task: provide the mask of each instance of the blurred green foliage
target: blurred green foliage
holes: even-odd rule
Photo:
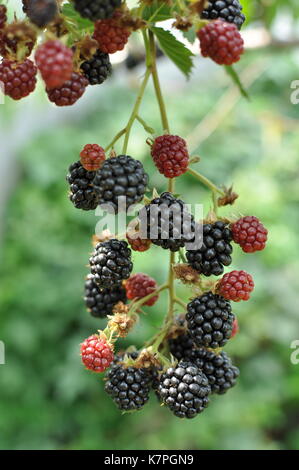
[[[240,197],[234,207],[221,211],[256,215],[262,219],[270,233],[268,247],[262,254],[246,255],[235,247],[233,268],[248,270],[254,276],[256,287],[250,302],[234,305],[241,331],[226,349],[241,369],[240,383],[225,396],[213,397],[210,407],[194,421],[180,421],[159,405],[154,395],[141,413],[121,415],[104,391],[101,378],[85,371],[79,360],[79,342],[98,328],[102,328],[106,322],[93,319],[84,309],[82,291],[91,238],[97,219],[93,213],[89,214],[74,209],[68,199],[64,175],[69,164],[76,159],[80,148],[87,142],[106,143],[124,125],[136,91],[112,83],[107,85],[98,110],[93,109],[82,119],[42,133],[31,141],[19,155],[20,179],[7,208],[5,235],[0,273],[1,281],[0,306],[0,338],[6,344],[6,365],[0,367],[0,449],[299,449],[299,367],[290,363],[291,341],[299,339],[298,316],[298,203],[299,196],[298,173],[298,107],[290,104],[290,82],[298,77],[298,58],[291,50],[287,53],[250,52],[245,62],[253,64],[262,58],[269,61],[269,67],[250,90],[251,102],[242,99],[211,136],[193,153],[201,155],[201,161],[194,167],[219,184],[233,184]],[[188,87],[176,91],[175,98],[168,92],[166,97],[173,132],[186,136],[213,107],[224,91],[227,83],[225,72],[218,69],[217,90],[214,83],[192,81]],[[138,327],[120,346],[132,344],[140,345],[157,329],[165,313],[166,301],[163,294],[160,301],[143,316]],[[134,257],[134,270],[148,272],[160,282],[166,277],[168,255],[154,246],[151,251]],[[133,156],[142,160],[150,176],[151,186],[163,191],[163,178],[155,171],[144,142],[144,131],[136,123],[129,148]],[[178,179],[177,190],[188,202],[202,202],[209,209],[210,194],[190,176]],[[159,132],[160,125],[152,90],[148,89],[141,115]],[[180,295],[187,300],[188,290],[179,286]],[[8,104],[15,110],[17,104]]]

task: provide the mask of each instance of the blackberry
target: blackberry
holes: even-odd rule
[[[151,154],[155,164],[161,174],[168,178],[172,178],[177,177],[183,174],[187,171],[189,160],[189,155],[186,143],[186,141],[180,137],[175,135],[167,135],[158,136],[154,141],[151,150]]]
[[[197,250],[187,250],[186,255],[188,262],[193,269],[206,276],[215,275],[220,275],[223,273],[224,267],[230,265],[232,261],[231,257],[232,247],[230,243],[232,239],[232,234],[226,223],[219,221],[212,224],[203,224],[203,238],[201,247]]]
[[[87,18],[91,20],[91,21],[95,21],[99,19],[104,19],[109,18],[113,15],[116,8],[120,7],[121,3],[121,0],[74,0],[74,7],[79,13],[83,18]]]
[[[119,302],[126,303],[127,300],[126,295],[126,290],[121,286],[117,286],[110,288],[100,289],[93,279],[93,275],[89,274],[86,279],[85,286],[84,300],[87,308],[90,312],[92,316],[100,318],[104,318],[113,313],[113,307]]]
[[[133,411],[141,409],[145,405],[149,398],[150,387],[152,379],[147,370],[133,367],[125,367],[118,359],[106,375],[107,381],[105,385],[105,390],[113,399],[113,400],[120,410],[125,411]]]
[[[140,230],[144,238],[150,239],[153,244],[160,246],[165,249],[169,249],[174,252],[185,246],[185,243],[190,242],[194,239],[195,223],[193,216],[188,211],[183,201],[176,198],[168,192],[163,192],[160,197],[153,199],[149,204],[144,206],[139,212],[140,226]]]
[[[268,234],[267,230],[258,218],[254,216],[247,216],[241,218],[232,224],[231,226],[233,241],[238,244],[239,244],[243,251],[247,253],[251,253],[265,249]]]
[[[207,407],[209,403],[209,395],[211,391],[207,377],[191,362],[180,361],[176,367],[168,369],[161,377],[158,389],[158,393],[163,403],[179,418],[193,418]]]
[[[99,194],[99,204],[103,204],[111,206],[116,213],[125,209],[127,210],[130,206],[139,202],[143,199],[148,181],[148,176],[145,172],[141,162],[126,155],[118,155],[120,156],[110,158],[105,161],[102,166],[97,172],[94,181],[94,185]]]
[[[224,351],[217,355],[213,351],[209,351],[203,348],[196,350],[194,350],[190,359],[207,377],[212,393],[223,394],[225,393],[236,384],[237,379],[239,375],[239,370],[237,367],[233,366],[231,360],[227,354]]]
[[[195,344],[199,346],[209,347],[214,349],[224,346],[232,334],[234,316],[231,310],[230,302],[219,295],[209,292],[192,300],[187,306],[187,312],[186,316],[188,332],[189,332]]]
[[[112,239],[96,245],[93,253],[89,261],[90,261],[91,272],[94,276],[94,280],[99,287],[106,288],[110,288],[118,285],[125,279],[129,277],[133,267],[131,260],[131,251],[128,247],[127,242],[114,239]]]
[[[37,69],[32,61],[28,59],[21,63],[19,63],[5,59],[0,63],[0,82],[2,82],[4,86],[4,94],[9,96],[15,100],[19,100],[27,96],[35,90]]]
[[[81,64],[81,69],[83,73],[88,80],[90,85],[94,85],[101,84],[111,75],[112,68],[108,54],[98,50],[91,59],[86,61]]]
[[[202,11],[201,16],[202,19],[209,20],[222,19],[230,23],[234,23],[240,30],[245,20],[245,16],[242,12],[242,6],[238,0],[208,0],[208,6]]]
[[[86,210],[95,210],[98,204],[98,197],[95,190],[93,186],[93,180],[95,176],[95,172],[85,170],[79,160],[69,167],[69,172],[66,179],[70,186],[70,190],[69,197],[70,200],[76,208]]]
[[[54,19],[58,12],[58,8],[56,0],[29,0],[28,5],[26,11],[27,15],[31,22],[40,28],[43,28]]]
[[[50,101],[54,103],[58,106],[70,106],[77,102],[80,97],[84,94],[85,90],[88,85],[88,80],[83,75],[73,72],[71,76],[70,80],[66,81],[61,87],[52,89],[46,89],[47,94]]]
[[[86,368],[94,372],[100,373],[105,371],[109,367],[112,362],[114,358],[113,350],[113,346],[107,339],[105,335],[98,335],[94,334],[89,337],[82,343],[80,348],[81,356],[82,361]]]
[[[184,332],[186,333],[181,334],[175,338],[170,338],[168,341],[169,348],[170,352],[175,358],[179,360],[183,359],[188,360],[192,357],[192,353],[194,349],[194,343],[192,338],[188,332]]]
[[[111,54],[123,50],[127,42],[130,35],[130,29],[122,26],[121,21],[122,16],[122,12],[118,10],[115,13],[112,18],[95,22],[95,27],[93,37],[98,43],[101,51]]]

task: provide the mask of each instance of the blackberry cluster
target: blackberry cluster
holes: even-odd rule
[[[120,210],[127,210],[130,206],[139,202],[143,199],[148,181],[148,176],[145,172],[142,163],[127,155],[121,155],[111,158],[105,161],[101,168],[96,174],[94,181],[94,185],[99,195],[99,204],[109,204],[116,213]]]
[[[100,289],[96,283],[93,279],[93,274],[88,274],[85,284],[84,300],[87,308],[90,312],[92,316],[99,318],[104,318],[112,314],[113,309],[115,305],[119,302],[126,303],[127,299],[125,289],[121,285],[110,288]]]
[[[152,378],[146,369],[142,369],[133,367],[125,367],[121,362],[121,358],[118,358],[107,374],[106,379],[105,390],[113,399],[113,400],[120,410],[125,411],[133,411],[138,410],[145,405],[149,398],[150,389]]]
[[[147,239],[151,240],[153,244],[160,246],[165,249],[168,249],[174,252],[185,246],[186,243],[193,242],[196,225],[193,217],[187,210],[183,201],[174,197],[170,192],[163,192],[160,197],[153,199],[149,204],[144,206],[139,212],[139,216],[141,233],[145,233]]]
[[[120,7],[121,3],[121,0],[74,0],[74,6],[75,8],[83,18],[87,18],[92,21],[96,21],[96,20],[109,18],[113,15],[116,8]]]
[[[225,393],[236,384],[239,374],[239,370],[237,367],[233,366],[231,360],[227,354],[224,351],[217,355],[213,351],[209,351],[203,348],[193,351],[190,361],[200,369],[204,373],[208,380],[212,393],[221,394]]]
[[[31,22],[40,28],[44,28],[48,24],[54,19],[58,12],[58,8],[56,0],[29,0],[26,10],[27,15]]]
[[[208,6],[203,10],[201,14],[201,18],[207,20],[211,20],[222,19],[230,23],[234,23],[240,30],[245,20],[245,16],[242,12],[243,7],[238,0],[208,0]]]
[[[231,257],[232,249],[231,243],[232,237],[231,231],[225,223],[220,221],[218,221],[212,224],[203,224],[203,241],[201,247],[197,250],[187,250],[186,256],[189,263],[193,269],[206,276],[215,275],[217,276],[222,274],[225,266],[230,265],[232,261]]]
[[[180,361],[176,367],[170,368],[161,376],[158,390],[158,394],[165,405],[179,418],[193,418],[207,407],[209,403],[209,395],[211,391],[207,377],[191,362]]]
[[[86,61],[81,64],[81,69],[84,75],[87,79],[90,85],[94,85],[101,84],[110,76],[112,72],[112,68],[108,54],[98,50],[91,59]]]
[[[85,170],[79,160],[69,167],[69,172],[66,178],[70,186],[70,190],[69,197],[70,200],[76,208],[86,210],[95,210],[98,204],[98,197],[96,192],[93,186],[93,180],[95,176],[95,172]]]
[[[230,338],[232,334],[234,316],[232,312],[230,302],[219,295],[209,292],[192,300],[187,306],[187,312],[186,317],[188,330],[194,342],[198,346],[202,346],[215,349],[224,346]]]
[[[129,277],[133,267],[131,260],[131,251],[128,247],[127,242],[114,239],[112,239],[96,245],[93,253],[90,259],[91,274],[94,275],[93,279],[98,286],[102,288],[110,288],[119,285],[121,282]]]

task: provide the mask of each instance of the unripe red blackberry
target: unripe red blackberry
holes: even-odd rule
[[[151,149],[151,154],[157,168],[165,177],[170,178],[178,177],[186,172],[187,170],[189,160],[189,156],[187,148],[186,141],[180,137],[175,135],[162,135],[155,139]]]
[[[102,165],[105,160],[105,152],[103,148],[96,144],[86,144],[80,154],[80,160],[83,167],[88,171],[95,171],[99,169]]]
[[[240,60],[240,57],[244,50],[243,44],[244,44],[243,40],[235,24],[225,22],[221,20],[217,20],[208,24],[199,30],[197,34],[200,41],[201,52],[204,57],[209,57],[220,65],[231,65]]]
[[[209,403],[209,395],[211,391],[207,377],[191,362],[180,361],[176,367],[169,368],[166,372],[162,374],[157,392],[163,403],[178,417],[191,419],[195,417],[205,409]]]
[[[266,245],[268,231],[256,216],[247,216],[241,218],[235,222],[231,225],[231,229],[234,242],[240,245],[243,251],[247,253],[251,253],[263,250]]]
[[[121,5],[121,0],[74,0],[74,6],[75,8],[83,18],[87,18],[93,21],[100,19],[110,18],[114,13],[115,9]]]
[[[108,343],[107,338],[94,334],[87,338],[81,345],[81,357],[82,361],[86,368],[92,371],[99,373],[103,372],[109,367],[112,362],[114,358],[113,349],[112,345]]]
[[[123,50],[127,42],[130,35],[130,31],[126,28],[121,25],[119,19],[121,15],[120,11],[116,11],[113,17],[105,20],[100,20],[95,23],[95,27],[93,37],[98,43],[101,51],[110,54]]]
[[[251,275],[242,270],[238,271],[235,270],[225,274],[221,280],[217,284],[217,292],[223,297],[228,300],[236,301],[237,302],[241,300],[249,300],[250,294],[254,288],[254,282]]]
[[[150,248],[151,244],[151,240],[145,239],[144,239],[137,237],[132,238],[128,232],[126,235],[128,243],[133,251],[143,252],[148,250]]]
[[[129,279],[125,282],[125,286],[128,299],[133,300],[141,299],[145,297],[153,292],[157,289],[157,284],[155,280],[146,274],[142,273],[137,273],[129,277]],[[146,301],[143,305],[151,306],[155,304],[159,297],[159,295],[155,295]]]
[[[201,16],[202,19],[209,20],[222,19],[230,23],[233,23],[240,29],[245,20],[245,16],[242,12],[242,6],[238,0],[208,0],[206,8],[202,11]]]
[[[36,78],[37,70],[35,66],[32,61],[28,59],[21,63],[18,63],[4,59],[0,65],[0,82],[3,82],[4,86],[4,93],[10,97],[15,100],[19,100],[29,95],[35,89],[36,83]]]
[[[85,90],[88,85],[88,81],[83,75],[73,72],[71,76],[70,80],[66,81],[61,87],[57,88],[50,89],[46,89],[47,94],[50,101],[54,103],[58,106],[70,106],[77,102],[80,97],[84,94]]]
[[[208,292],[192,300],[187,306],[187,312],[186,316],[188,331],[195,344],[200,347],[202,346],[214,349],[224,346],[231,337],[234,318],[231,308],[230,302],[222,297],[211,292]]]
[[[39,46],[35,54],[35,62],[48,90],[61,87],[66,82],[71,79],[73,68],[73,51],[58,40],[49,40]]]
[[[4,28],[5,25],[7,20],[7,15],[6,17],[7,10],[6,6],[1,4],[0,7],[0,29]]]
[[[54,19],[58,12],[57,0],[28,0],[27,5],[26,11],[27,15],[31,22],[40,28],[43,28]]]

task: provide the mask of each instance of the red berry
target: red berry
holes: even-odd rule
[[[239,327],[237,318],[235,317],[234,321],[233,322],[233,327],[231,337],[232,339],[239,331]]]
[[[217,293],[223,297],[228,300],[236,301],[237,302],[241,300],[249,300],[250,294],[254,288],[254,282],[252,276],[244,271],[243,270],[239,271],[234,270],[232,272],[225,274],[219,282],[217,286]]]
[[[106,370],[110,365],[114,358],[113,349],[111,345],[107,341],[104,337],[94,334],[87,338],[81,345],[81,357],[82,361],[86,368],[95,372],[102,372]]]
[[[138,237],[134,238],[131,238],[129,234],[127,232],[126,236],[131,248],[135,251],[142,252],[146,251],[150,248],[151,244],[151,240],[146,239],[142,239]]]
[[[266,244],[268,231],[256,216],[247,216],[241,218],[235,222],[231,226],[232,234],[234,242],[240,245],[243,251],[247,253],[251,253],[263,250]]]
[[[95,171],[99,169],[102,165],[105,160],[105,152],[103,148],[96,144],[86,144],[80,154],[81,159],[80,160],[83,167],[88,171]]]
[[[66,81],[60,88],[46,89],[48,96],[49,100],[53,102],[58,106],[68,106],[72,105],[83,95],[88,84],[88,81],[83,75],[73,72],[70,80]]]
[[[100,20],[95,23],[95,26],[93,38],[98,42],[100,50],[105,53],[112,54],[123,49],[127,42],[130,35],[130,31],[126,28],[121,25],[119,20],[120,12],[115,12],[114,16],[111,18],[103,20]]]
[[[23,62],[19,64],[15,62],[4,59],[0,65],[0,82],[4,82],[4,94],[10,96],[13,100],[18,100],[25,97],[31,93],[35,89],[36,83],[36,78],[37,70],[33,62],[28,59]]]
[[[209,57],[220,65],[230,65],[240,60],[240,56],[244,50],[244,42],[238,29],[235,24],[226,22],[222,20],[217,20],[211,22],[198,31],[197,35],[200,41],[201,52],[204,57]]]
[[[185,140],[178,136],[174,135],[163,135],[156,138],[151,149],[151,154],[156,166],[161,174],[169,178],[177,177],[183,174],[187,171],[189,156]]]
[[[5,5],[0,5],[0,29],[4,28],[5,25],[7,20],[7,16],[6,15],[7,9]]]
[[[49,40],[38,47],[38,48],[35,54],[35,60],[38,68],[46,85],[47,89],[51,89],[60,87],[71,78],[73,67],[73,51],[67,47],[58,40]]]
[[[156,290],[157,284],[155,280],[147,275],[143,273],[138,273],[133,275],[126,281],[125,285],[127,296],[127,298],[131,300],[136,299],[141,299]],[[158,299],[159,295],[156,295],[147,300],[143,305],[153,306]]]

